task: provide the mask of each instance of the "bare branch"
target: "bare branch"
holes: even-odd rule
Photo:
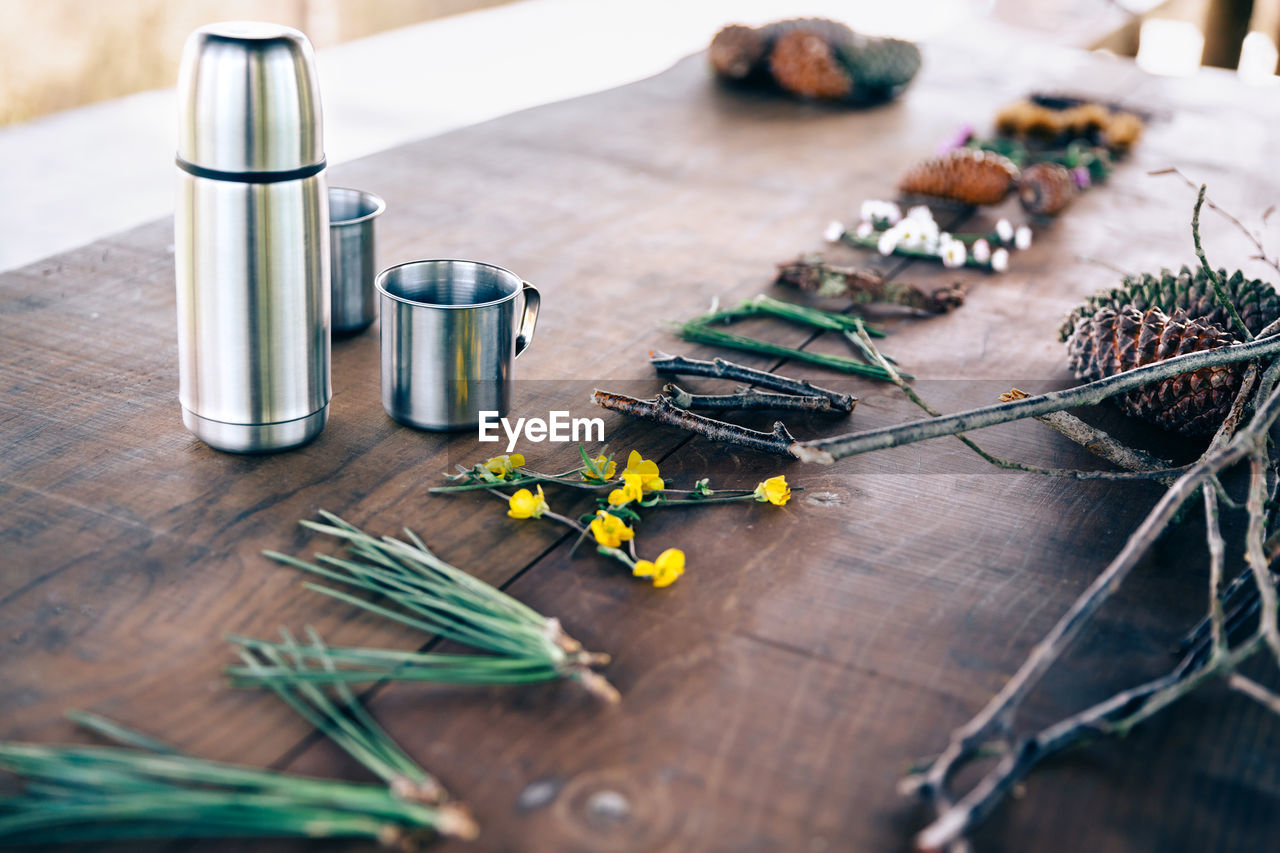
[[[794,457],[792,449],[797,442],[780,421],[775,423],[772,432],[766,433],[719,421],[689,412],[676,406],[670,399],[660,396],[653,400],[645,400],[599,390],[593,392],[593,402],[604,408],[632,416],[684,429],[714,441],[730,443],[758,451]]]
[[[958,433],[1081,406],[1094,405],[1116,395],[1150,383],[1211,366],[1245,361],[1280,354],[1280,337],[1274,336],[1251,342],[1184,354],[1072,388],[907,424],[801,442],[797,446],[797,454],[803,461],[829,464],[840,458]]]
[[[1231,674],[1228,678],[1228,686],[1256,700],[1274,713],[1280,714],[1280,696],[1253,680],[1237,672]]]
[[[1079,418],[1064,411],[1038,416],[1036,419],[1055,429],[1065,437],[1083,447],[1090,452],[1126,470],[1147,472],[1168,470],[1174,467],[1169,463],[1143,451],[1124,444],[1103,430],[1088,424]],[[1030,396],[1015,388],[1000,396],[1001,401],[1025,399]]]
[[[847,414],[834,406],[828,397],[817,395],[799,395],[762,392],[743,388],[733,394],[715,395],[703,395],[693,394],[674,384],[666,384],[662,394],[680,409],[743,410],[796,410],[816,412]]]
[[[1270,257],[1258,235],[1248,229],[1239,219],[1216,204],[1210,199],[1206,199],[1204,204],[1217,213],[1232,224],[1253,243],[1259,254],[1253,258],[1262,261],[1280,272],[1280,260]],[[1159,176],[1172,175],[1179,178],[1192,189],[1196,189],[1198,185],[1187,177],[1178,168],[1167,168],[1148,172],[1148,176]],[[1275,208],[1274,204],[1263,213],[1262,221],[1264,225]]]

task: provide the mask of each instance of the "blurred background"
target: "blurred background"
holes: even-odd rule
[[[623,84],[656,73],[705,44],[726,23],[758,24],[795,15],[834,17],[864,32],[928,41],[935,38],[978,40],[997,28],[1030,39],[1130,56],[1151,73],[1189,76],[1205,65],[1234,71],[1251,86],[1276,84],[1280,0],[827,0],[301,0],[0,0],[0,270],[13,268],[163,215],[172,210],[173,87],[183,40],[203,23],[240,18],[282,22],[305,31],[317,47],[325,112],[327,154],[334,163],[528,107]]]

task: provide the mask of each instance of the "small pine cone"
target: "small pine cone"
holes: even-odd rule
[[[795,29],[778,38],[769,56],[769,66],[777,83],[784,89],[802,97],[830,100],[844,100],[853,92],[853,80],[838,57],[836,49],[831,41],[815,31],[804,29]]]
[[[1220,304],[1211,283],[1201,267],[1192,270],[1184,265],[1177,274],[1165,269],[1158,275],[1145,274],[1126,277],[1120,287],[1098,293],[1073,311],[1066,319],[1060,329],[1060,338],[1065,341],[1080,318],[1088,317],[1103,306],[1118,310],[1125,305],[1133,305],[1142,311],[1154,306],[1168,313],[1183,309],[1191,318],[1200,319],[1231,330],[1233,321],[1225,307]],[[1280,296],[1270,284],[1257,279],[1249,280],[1239,270],[1229,274],[1224,268],[1217,272],[1222,279],[1227,296],[1251,333],[1257,334],[1266,326],[1280,317]]]
[[[1067,343],[1070,367],[1078,378],[1091,381],[1190,352],[1214,349],[1237,342],[1220,326],[1191,318],[1179,310],[1170,317],[1156,307],[1143,311],[1131,305],[1115,309],[1106,307],[1079,321]],[[1143,386],[1115,399],[1124,412],[1188,436],[1210,435],[1223,421],[1238,391],[1245,365],[1230,364],[1202,369]]]
[[[996,204],[1003,200],[1013,187],[1018,177],[1018,169],[1009,159],[992,152],[968,148],[961,148],[944,155],[919,162],[908,170],[899,183],[899,189],[904,193],[936,197],[971,205]]]
[[[765,70],[765,60],[771,40],[759,30],[740,25],[729,25],[717,32],[708,49],[709,61],[716,75],[722,79],[735,82],[747,80],[760,74]]]
[[[851,41],[837,42],[837,53],[855,84],[855,95],[866,100],[880,100],[892,97],[902,90],[915,77],[921,66],[921,54],[918,47],[912,42],[889,38],[874,38],[855,34]]]
[[[1076,187],[1072,173],[1060,164],[1041,161],[1023,170],[1019,179],[1018,188],[1019,200],[1024,208],[1031,214],[1052,216],[1056,215],[1068,206],[1076,194]]]

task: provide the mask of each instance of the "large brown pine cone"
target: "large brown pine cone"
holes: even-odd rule
[[[1156,307],[1143,311],[1130,305],[1117,309],[1105,306],[1089,317],[1080,319],[1067,343],[1071,368],[1078,378],[1091,381],[1190,352],[1214,349],[1237,342],[1221,326],[1191,318],[1180,310],[1169,316]],[[1221,424],[1240,386],[1244,364],[1231,364],[1205,368],[1147,385],[1116,398],[1121,410],[1187,436],[1210,435]]]
[[[769,56],[769,67],[777,83],[783,88],[802,97],[833,100],[845,99],[853,92],[854,81],[840,60],[833,42],[819,33],[804,29],[797,29],[778,37]]]
[[[904,193],[935,197],[972,205],[995,204],[1003,200],[1014,186],[1018,176],[1018,169],[1008,158],[992,152],[969,148],[961,148],[940,156],[927,159],[916,164],[907,171],[899,182],[899,189]]]

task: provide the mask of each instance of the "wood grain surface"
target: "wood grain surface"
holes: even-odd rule
[[[377,329],[334,345],[331,423],[312,446],[271,457],[236,457],[209,450],[182,429],[177,402],[172,239],[165,220],[0,276],[0,737],[51,742],[81,738],[60,715],[69,707],[92,710],[208,757],[359,779],[364,774],[272,697],[225,686],[229,631],[259,636],[312,624],[332,643],[420,647],[422,638],[300,589],[298,575],[259,556],[267,548],[303,553],[334,546],[295,527],[322,507],[379,533],[410,525],[444,557],[558,618],[589,647],[614,653],[606,674],[624,694],[620,707],[604,708],[571,685],[495,690],[392,685],[369,691],[370,708],[398,740],[474,810],[484,830],[474,849],[513,851],[903,851],[928,815],[894,791],[899,776],[977,710],[1116,551],[1160,492],[1152,484],[1079,483],[994,471],[949,438],[818,467],[727,450],[671,430],[606,415],[609,450],[657,458],[669,484],[748,485],[780,471],[802,489],[785,508],[735,505],[650,513],[639,530],[642,553],[676,545],[688,553],[688,574],[669,590],[655,590],[584,550],[573,558],[558,527],[508,519],[490,496],[428,496],[442,471],[491,455],[473,436],[420,433],[393,423],[379,405]],[[774,264],[819,249],[827,220],[855,218],[862,199],[891,196],[898,173],[966,121],[983,128],[996,107],[1032,87],[1075,89],[1134,100],[1166,114],[1106,187],[1085,195],[996,278],[830,250],[836,260],[871,264],[930,286],[961,277],[971,288],[965,307],[925,321],[888,317],[884,349],[920,378],[920,392],[944,410],[987,403],[1014,384],[1028,391],[1070,384],[1055,328],[1074,301],[1117,278],[1087,256],[1138,272],[1191,261],[1191,190],[1145,171],[1174,165],[1209,183],[1212,197],[1239,214],[1256,215],[1280,196],[1273,168],[1277,104],[1220,72],[1180,81],[1144,77],[1130,63],[998,38],[975,49],[931,44],[922,77],[899,103],[854,112],[717,89],[699,56],[632,86],[518,114],[330,169],[332,183],[379,192],[389,205],[378,225],[381,266],[424,257],[475,257],[511,268],[543,289],[544,310],[532,348],[519,362],[514,414],[592,416],[592,387],[649,395],[663,384],[647,367],[649,348],[709,357],[717,352],[676,341],[666,324],[768,290]],[[1280,725],[1248,700],[1209,687],[1121,741],[1091,746],[1050,762],[978,834],[980,851],[1270,850],[1280,832]],[[1203,547],[1195,530],[1178,530],[1164,541],[1027,704],[1024,724],[1045,723],[1169,667],[1174,640],[1204,609]],[[789,363],[783,370],[862,397],[851,419],[787,418],[801,438],[906,421],[919,414],[894,388]],[[1098,463],[1043,425],[1024,421],[980,433],[992,451],[1038,464],[1093,467]],[[1261,274],[1241,236],[1207,216],[1205,238],[1213,262]],[[820,351],[847,352],[846,344],[782,324],[754,324],[751,333]],[[1175,457],[1195,452],[1103,410],[1088,417]],[[294,851],[314,844],[213,842],[128,849]],[[532,467],[572,466],[573,446],[522,445]],[[556,510],[576,509],[571,495],[551,492]]]

